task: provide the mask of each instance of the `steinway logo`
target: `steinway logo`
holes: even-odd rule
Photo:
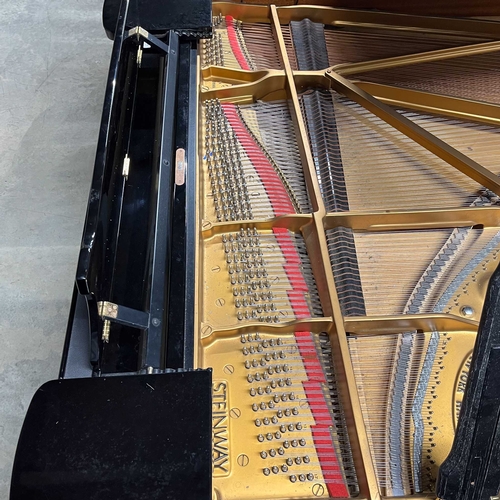
[[[465,390],[467,382],[469,376],[469,372],[471,363],[472,353],[467,356],[466,360],[462,366],[457,378],[455,386],[454,401],[454,424],[455,430],[457,425],[461,409]]]
[[[213,385],[212,406],[212,424],[213,446],[213,472],[214,476],[227,476],[230,472],[229,439],[228,397],[227,381],[215,381]]]

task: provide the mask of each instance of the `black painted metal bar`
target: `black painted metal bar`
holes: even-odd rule
[[[197,46],[196,42],[191,42],[190,54],[189,111],[189,135],[187,153],[186,192],[187,201],[186,206],[186,245],[185,302],[185,328],[184,351],[184,368],[194,368],[194,316],[195,294],[195,270],[196,236],[195,226],[196,216],[196,204],[197,194],[196,190],[197,142],[197,114],[198,108],[197,91]]]
[[[165,73],[161,147],[158,175],[156,217],[151,278],[150,307],[149,306],[150,320],[149,327],[143,338],[140,369],[164,369],[164,340],[166,333],[166,324],[167,282],[169,274],[169,256],[171,228],[170,209],[172,202],[172,194],[174,151],[175,114],[178,65],[179,38],[175,32],[171,31],[169,35],[169,50]]]
[[[175,174],[175,181],[173,185],[172,208],[172,228],[170,260],[168,323],[168,335],[166,339],[166,368],[182,368],[184,355],[185,308],[186,232],[186,160],[189,131],[189,43],[179,42],[179,72],[176,101],[175,148],[176,155],[173,167]]]
[[[194,313],[194,287],[191,277],[194,266],[194,211],[195,197],[193,185],[195,174],[196,128],[192,125],[196,124],[196,96],[192,90],[196,91],[196,60],[192,56],[192,42],[181,40],[179,48],[179,74],[177,96],[175,149],[176,153],[175,168],[175,180],[173,188],[172,219],[172,237],[169,291],[168,332],[166,350],[166,368],[185,368],[187,362],[189,367],[193,364],[192,356],[186,356],[186,349],[193,341],[193,330],[192,321]]]

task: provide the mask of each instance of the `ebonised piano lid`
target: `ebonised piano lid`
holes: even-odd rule
[[[212,498],[211,470],[211,391],[212,375],[210,369],[160,374],[62,380],[52,381],[43,385],[33,397],[22,430],[15,458],[11,488],[11,500],[43,498],[71,500],[116,499],[208,500]]]
[[[212,28],[212,6],[210,0],[132,0],[129,5],[126,28],[130,29],[139,26],[151,33],[159,35],[166,33],[170,30],[174,30],[179,34],[195,39],[211,37]],[[103,10],[103,24],[107,34],[112,40],[117,24],[117,16],[122,0],[105,0]]]

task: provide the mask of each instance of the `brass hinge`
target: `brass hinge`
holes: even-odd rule
[[[101,318],[111,318],[116,319],[118,315],[118,305],[107,301],[101,301],[97,303],[98,309],[98,313]]]
[[[116,318],[118,315],[118,305],[107,301],[101,301],[97,303],[99,316],[103,319],[103,323],[102,334],[101,338],[104,343],[108,343],[110,334],[111,322],[109,318]]]

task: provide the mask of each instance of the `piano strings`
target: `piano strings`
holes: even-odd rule
[[[205,155],[215,214],[218,221],[265,219],[296,213],[308,213],[312,211],[306,187],[304,176],[287,101],[259,102],[248,105],[222,104],[217,101],[209,101],[204,104],[205,114]]]
[[[223,331],[213,342],[227,342],[226,355],[235,355],[235,339],[240,340],[240,364],[248,389],[243,415],[252,415],[252,437],[259,447],[258,475],[283,478],[293,485],[319,480],[320,496],[347,497],[359,491],[328,333],[301,332],[270,334],[259,330],[259,325],[284,325],[297,320],[324,316],[307,246],[301,233],[277,226],[274,218],[313,212],[304,174],[289,101],[221,102],[215,99],[203,102],[205,190],[209,199],[204,208],[204,217],[212,222],[267,221],[269,226],[232,228],[213,236],[224,259],[231,309],[214,329]],[[423,331],[413,328],[374,333],[347,332],[348,346],[380,495],[401,496],[433,491],[438,467],[448,453],[454,431],[451,414],[458,411],[450,381],[456,379],[461,359],[468,360],[475,336],[470,332]],[[333,217],[327,215],[323,221],[334,282],[343,318],[364,320],[411,315],[447,314],[455,317],[479,320],[482,286],[494,269],[500,249],[500,233],[496,227],[468,227],[370,232],[332,226]],[[351,100],[325,88],[301,85],[298,96],[322,201],[327,213],[367,212],[494,207],[500,198]],[[370,31],[367,27],[328,26],[305,19],[280,25],[287,58],[293,70],[318,71],[334,65],[392,57],[466,45],[482,40],[451,34],[424,33],[420,36],[401,30]],[[358,80],[468,98],[498,101],[498,52],[397,67],[354,75]],[[215,18],[214,40],[204,43],[202,67],[215,66],[241,70],[283,69],[271,24],[241,21],[225,14]],[[500,173],[493,152],[499,148],[499,127],[403,109],[397,111],[495,173]],[[274,498],[279,485],[267,483]],[[238,337],[228,331],[244,329]]]
[[[224,16],[220,15],[214,18],[214,31],[213,38],[204,42],[202,54],[202,67],[215,66],[252,71],[270,69],[281,69],[282,65],[278,52],[273,31],[270,24],[262,23],[252,23],[242,22],[229,15]]]

